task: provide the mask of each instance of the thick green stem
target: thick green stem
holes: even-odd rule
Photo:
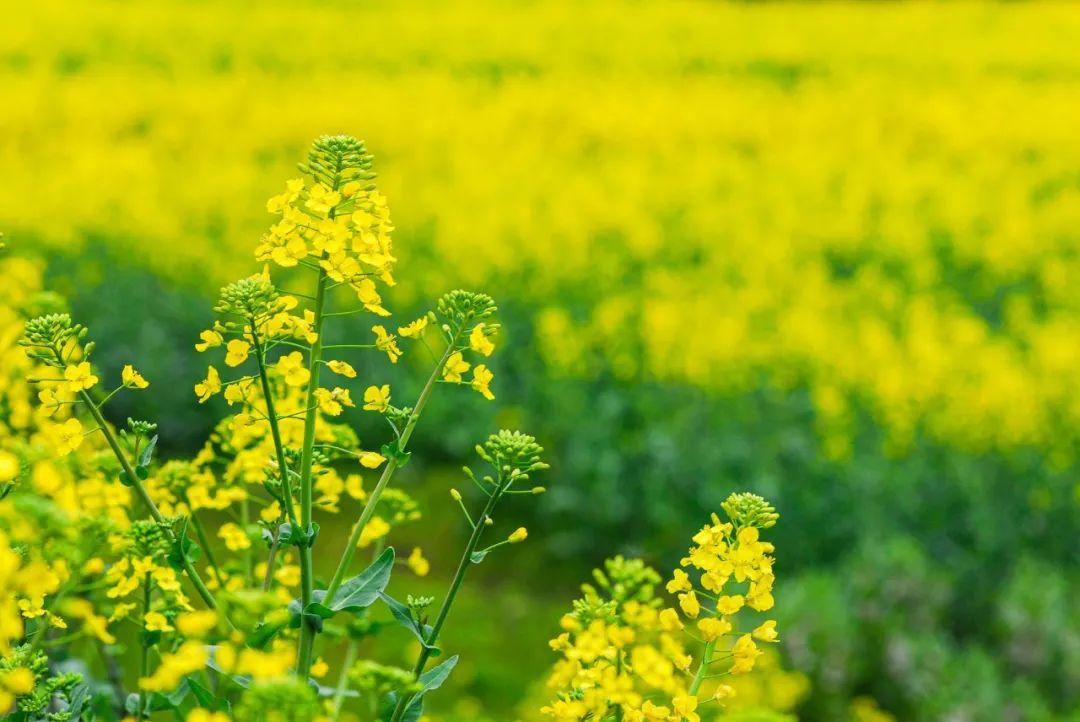
[[[301,462],[301,509],[300,520],[304,528],[306,542],[299,550],[302,588],[301,593],[301,610],[305,609],[312,602],[314,582],[311,544],[313,533],[313,476],[312,472],[317,406],[315,393],[319,387],[323,338],[322,332],[327,280],[326,271],[320,269],[315,298],[314,321],[312,330],[316,337],[309,354],[309,378],[305,403],[306,412]],[[313,659],[313,650],[316,630],[304,620],[302,615],[301,632],[298,655],[297,675],[303,679],[307,678]]]
[[[383,492],[398,467],[396,459],[389,459],[379,480],[369,496],[360,516],[352,530],[327,591],[326,599],[331,600],[343,581],[353,559],[361,534],[372,517]],[[457,338],[453,338],[427,381],[419,396],[399,441],[399,450],[404,451],[446,362],[453,352]]]
[[[414,675],[418,677],[423,673],[431,654],[431,649],[437,641],[458,592],[462,586],[467,569],[472,562],[472,555],[475,551],[485,528],[485,524],[505,489],[501,484],[490,496],[483,512],[477,520],[458,565],[445,598],[422,648],[413,670]],[[390,722],[399,722],[413,695],[402,695],[395,708]]]
[[[696,695],[701,685],[704,680],[708,662],[711,658],[716,645],[716,641],[706,643],[700,664],[688,690],[690,695]]]
[[[78,394],[96,421],[106,440],[135,491],[149,511],[153,519],[159,523],[165,523],[165,519],[154,503],[145,487],[121,448],[115,436],[103,416],[99,408],[93,401],[87,391],[83,390]],[[213,596],[203,581],[189,558],[184,555],[183,562],[185,571],[203,602],[211,609],[217,610],[218,606]]]

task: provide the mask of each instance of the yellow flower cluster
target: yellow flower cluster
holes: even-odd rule
[[[601,591],[586,584],[584,598],[575,603],[575,611],[562,619],[563,632],[550,645],[561,655],[547,683],[557,697],[541,711],[556,722],[623,720],[630,722],[699,722],[705,703],[725,704],[739,692],[733,681],[753,671],[763,652],[757,644],[778,642],[776,620],[766,619],[740,632],[740,621],[748,611],[765,612],[773,607],[773,545],[760,539],[760,530],[774,525],[777,516],[770,505],[752,494],[733,495],[723,505],[730,521],[721,521],[718,516],[694,536],[694,545],[665,588],[676,597],[681,614],[653,594],[660,577],[642,564],[617,558],[595,575]],[[778,709],[791,708],[805,691],[798,676],[789,678],[788,696],[769,701]],[[686,650],[684,636],[701,643],[701,650],[694,668],[695,655]],[[785,675],[772,661],[770,672]],[[693,570],[696,582],[683,568]]]

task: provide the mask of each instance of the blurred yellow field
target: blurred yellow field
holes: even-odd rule
[[[440,286],[523,282],[540,313],[539,333],[568,340],[549,360],[557,367],[584,372],[581,348],[599,344],[617,369],[734,390],[755,383],[763,370],[779,383],[812,383],[830,454],[846,454],[851,398],[865,402],[901,451],[921,423],[936,437],[970,448],[1036,446],[1069,457],[1080,410],[1074,371],[1080,359],[1080,302],[1077,285],[1080,60],[1073,46],[1080,20],[1069,4],[728,5],[699,2],[474,3],[465,8],[441,4],[269,3],[100,3],[74,16],[65,3],[43,2],[12,8],[11,30],[3,42],[0,170],[6,175],[0,223],[16,236],[72,252],[102,243],[177,280],[210,286],[236,274],[264,223],[258,208],[307,139],[326,127],[362,133],[377,154],[383,186],[395,205],[406,264]]]

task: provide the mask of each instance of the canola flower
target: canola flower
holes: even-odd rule
[[[594,573],[596,585],[583,585],[584,596],[560,622],[564,631],[550,643],[560,657],[547,682],[556,697],[540,711],[555,722],[622,720],[633,722],[696,722],[717,717],[738,696],[737,679],[752,672],[767,646],[780,640],[776,620],[753,618],[773,609],[773,545],[761,539],[761,532],[775,525],[778,515],[764,499],[752,494],[733,494],[721,505],[727,518],[724,522],[717,515],[693,537],[694,545],[663,588],[677,599],[677,606],[668,606],[657,590],[662,578],[641,561],[615,558]],[[801,694],[796,690],[787,703],[792,706]]]

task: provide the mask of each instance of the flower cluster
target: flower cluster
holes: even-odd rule
[[[578,722],[585,719],[666,722],[700,722],[707,702],[719,709],[738,693],[730,678],[751,672],[763,652],[758,645],[778,642],[776,621],[767,619],[741,632],[746,611],[763,612],[773,608],[772,545],[760,539],[760,531],[774,525],[778,517],[772,506],[753,494],[733,494],[722,505],[727,521],[713,515],[711,522],[693,537],[694,545],[666,585],[666,592],[677,596],[678,609],[666,606],[656,590],[661,578],[638,560],[615,558],[595,573],[596,585],[584,585],[584,596],[562,620],[563,631],[550,645],[561,655],[547,683],[557,695],[541,712],[558,722]],[[686,636],[701,647],[697,655],[688,651]]]

